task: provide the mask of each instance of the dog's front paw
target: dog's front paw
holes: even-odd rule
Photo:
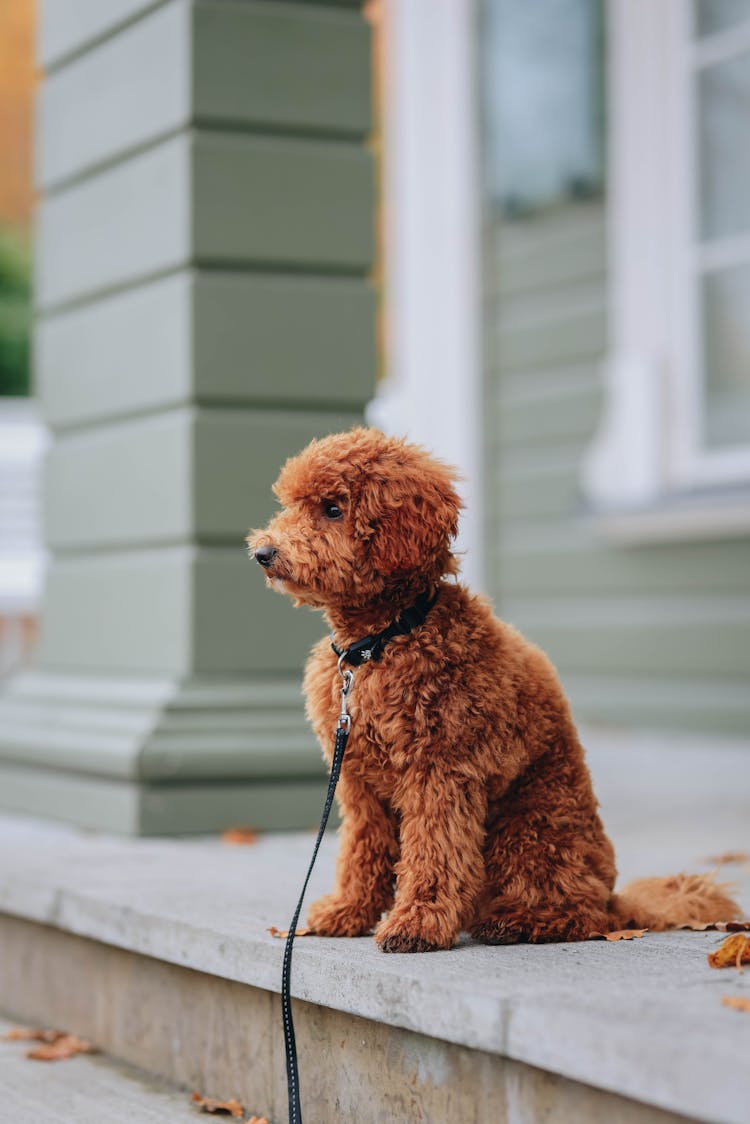
[[[312,904],[308,912],[307,923],[317,936],[354,937],[366,935],[371,931],[374,923],[373,919],[365,913],[359,905],[349,902],[335,894],[329,894]]]
[[[457,939],[457,925],[446,915],[431,909],[415,905],[401,910],[397,908],[381,923],[376,932],[375,938],[382,951],[389,953],[405,953],[426,952],[450,949]]]

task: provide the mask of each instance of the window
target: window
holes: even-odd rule
[[[700,495],[714,533],[720,533],[715,507],[733,492],[732,530],[750,525],[750,502],[737,507],[738,488],[750,483],[750,0],[610,0],[608,169],[610,236],[611,342],[606,371],[607,398],[602,423],[585,466],[584,487],[597,510],[662,508]]]
[[[684,410],[679,414],[675,438],[674,475],[676,482],[695,483],[750,479],[750,0],[694,0],[680,5],[679,42],[677,127],[686,184],[687,205],[684,209],[682,294],[687,342],[675,386],[683,391]]]

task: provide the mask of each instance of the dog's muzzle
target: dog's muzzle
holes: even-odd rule
[[[275,547],[268,545],[257,548],[255,552],[255,559],[262,567],[266,568],[270,566],[277,553],[277,551]]]

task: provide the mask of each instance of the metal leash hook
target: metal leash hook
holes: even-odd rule
[[[354,674],[352,670],[348,669],[342,669],[342,662],[346,656],[344,652],[338,659],[338,671],[342,679],[342,684],[340,692],[341,703],[337,726],[337,730],[342,730],[349,731],[351,724],[351,717],[348,712],[347,707],[347,699],[353,685],[354,679]]]

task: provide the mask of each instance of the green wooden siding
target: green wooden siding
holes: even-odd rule
[[[500,612],[547,650],[558,666],[579,719],[646,727],[705,731],[744,736],[750,733],[750,537],[623,546],[608,542],[586,508],[580,485],[583,456],[595,431],[602,405],[602,368],[607,349],[606,216],[602,203],[565,206],[536,218],[488,223],[485,277],[485,315],[490,581]]]

